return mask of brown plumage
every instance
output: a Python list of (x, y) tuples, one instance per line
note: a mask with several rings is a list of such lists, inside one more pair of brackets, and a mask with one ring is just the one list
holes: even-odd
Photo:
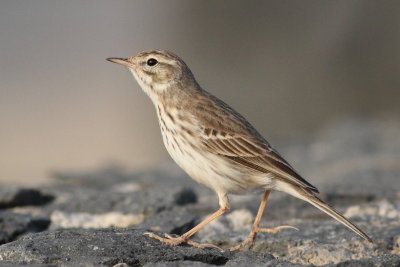
[(151, 99), (156, 108), (164, 143), (168, 151), (177, 164), (195, 180), (207, 186), (215, 191), (219, 198), (220, 209), (211, 215), (191, 230), (179, 237), (160, 237), (151, 232), (148, 235), (170, 245), (177, 245), (185, 242), (196, 247), (215, 246), (211, 244), (199, 244), (188, 239), (205, 225), (227, 211), (229, 207), (228, 194), (246, 192), (259, 188), (264, 188), (265, 192), (251, 232), (247, 238), (239, 245), (231, 248), (231, 250), (239, 249), (248, 244), (252, 244), (258, 232), (267, 232), (274, 233), (284, 228), (295, 228), (290, 226), (282, 226), (271, 229), (260, 228), (259, 223), (269, 195), (271, 190), (278, 190), (292, 195), (310, 203), (345, 225), (371, 243), (371, 239), (357, 227), (317, 197), (318, 189), (303, 178), (296, 171), (257, 131), (246, 119), (225, 103), (201, 88), (196, 81), (192, 73), (185, 63), (178, 57), (170, 52), (158, 50), (150, 50), (126, 59), (116, 58), (109, 58), (108, 60), (128, 67), (144, 91)]

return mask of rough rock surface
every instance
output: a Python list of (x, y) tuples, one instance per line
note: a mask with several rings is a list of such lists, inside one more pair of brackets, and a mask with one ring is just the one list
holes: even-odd
[(181, 264), (186, 263), (204, 263), (204, 266), (215, 265), (219, 265), (236, 266), (241, 265), (245, 266), (249, 262), (259, 265), (263, 264), (282, 263), (291, 264), (288, 262), (276, 260), (273, 256), (267, 253), (256, 253), (252, 252), (248, 253), (241, 252), (237, 253), (227, 252), (212, 248), (200, 249), (186, 246), (170, 247), (160, 246), (159, 242), (144, 235), (144, 231), (139, 229), (116, 229), (108, 228), (109, 229), (86, 230), (88, 229), (64, 230), (59, 230), (51, 232), (44, 232), (39, 234), (26, 236), (17, 242), (13, 242), (0, 247), (0, 254), (2, 259), (19, 264), (88, 264), (112, 266), (125, 263), (128, 266), (134, 266), (143, 265), (147, 263), (151, 265), (162, 262), (167, 263)]
[(61, 264), (65, 263), (74, 264), (99, 264), (110, 266), (120, 263), (125, 263), (129, 265), (141, 265), (150, 262), (187, 260), (196, 261), (217, 265), (221, 265), (228, 261), (227, 253), (222, 252), (216, 249), (207, 249), (201, 250), (190, 247), (168, 247), (160, 246), (159, 242), (144, 235), (143, 231), (132, 229), (120, 229), (106, 228), (108, 229), (88, 230), (84, 229), (68, 230), (59, 230), (52, 232), (45, 232), (34, 235), (30, 235), (26, 236), (20, 240), (5, 245), (0, 248), (0, 254), (3, 259), (18, 263), (50, 263)]
[(285, 194), (272, 192), (262, 222), (262, 226), (292, 225), (300, 230), (286, 229), (276, 234), (259, 234), (254, 246), (238, 252), (227, 252), (226, 248), (237, 244), (246, 238), (257, 210), (263, 192), (256, 192), (239, 196), (230, 196), (231, 211), (203, 228), (192, 240), (200, 242), (213, 243), (226, 250), (193, 248), (188, 246), (169, 247), (142, 234), (148, 231), (181, 235), (218, 208), (218, 198), (208, 189), (195, 183), (173, 164), (158, 169), (132, 173), (116, 166), (87, 172), (62, 172), (54, 174), (56, 183), (36, 189), (23, 189), (2, 187), (0, 191), (0, 207), (7, 210), (0, 212), (0, 243), (6, 243), (0, 246), (0, 266), (12, 266), (30, 264), (37, 266), (201, 266), (311, 266), (400, 266), (400, 137), (400, 122), (391, 120), (368, 120), (358, 119), (333, 124), (312, 137), (295, 139), (276, 147), (309, 181), (320, 189), (322, 198), (348, 217), (374, 239), (374, 244), (366, 243), (348, 229), (310, 205)]
[(43, 217), (34, 217), (28, 214), (20, 214), (4, 211), (0, 211), (0, 245), (14, 240), (20, 236), (27, 233), (43, 231), (47, 229), (50, 223), (50, 219)]
[(55, 198), (51, 195), (45, 194), (37, 189), (21, 188), (17, 188), (13, 189), (0, 189), (0, 209), (16, 207), (25, 206), (40, 206), (45, 204), (53, 200)]

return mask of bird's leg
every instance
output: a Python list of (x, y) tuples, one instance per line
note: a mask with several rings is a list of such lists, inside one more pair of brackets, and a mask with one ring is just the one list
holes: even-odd
[(262, 216), (267, 203), (267, 200), (271, 191), (272, 190), (266, 190), (264, 194), (261, 202), (255, 219), (253, 224), (252, 229), (247, 238), (240, 244), (229, 249), (230, 251), (234, 251), (242, 248), (248, 244), (250, 243), (251, 247), (254, 244), (256, 237), (259, 232), (265, 232), (274, 234), (278, 232), (282, 229), (284, 229), (289, 228), (298, 230), (298, 229), (292, 226), (287, 226), (287, 225), (275, 227), (276, 228), (261, 228), (259, 227)]
[(159, 236), (153, 233), (148, 232), (144, 233), (146, 235), (150, 237), (158, 240), (171, 246), (176, 246), (181, 244), (186, 243), (191, 246), (203, 248), (204, 247), (212, 247), (222, 249), (217, 246), (212, 244), (202, 244), (189, 240), (189, 238), (199, 231), (199, 230), (212, 221), (223, 214), (227, 211), (229, 206), (228, 201), (226, 195), (222, 195), (224, 196), (220, 196), (220, 208), (215, 212), (202, 221), (197, 225), (179, 237), (173, 237), (168, 234), (164, 234), (165, 238)]

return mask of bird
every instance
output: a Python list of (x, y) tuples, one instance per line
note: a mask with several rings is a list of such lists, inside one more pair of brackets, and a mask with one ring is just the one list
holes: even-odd
[(281, 191), (311, 204), (346, 226), (368, 242), (372, 242), (371, 238), (346, 218), (318, 197), (319, 190), (303, 178), (259, 132), (240, 114), (227, 104), (201, 87), (188, 66), (182, 59), (173, 53), (165, 50), (148, 50), (127, 58), (120, 58), (112, 57), (105, 60), (127, 67), (143, 90), (150, 98), (156, 110), (162, 135), (163, 142), (169, 154), (179, 167), (183, 169), (192, 179), (210, 188), (217, 194), (220, 208), (181, 236), (173, 236), (166, 234), (162, 237), (154, 233), (146, 232), (148, 236), (171, 246), (185, 244), (196, 247), (218, 247), (213, 244), (203, 244), (190, 240), (193, 235), (206, 225), (230, 209), (228, 194), (247, 193), (260, 189), (264, 192), (259, 208), (250, 232), (246, 239), (238, 245), (228, 249), (234, 251), (254, 244), (257, 234), (261, 232), (274, 233), (286, 228), (297, 228), (285, 225), (269, 229), (260, 227), (260, 222), (271, 190)]

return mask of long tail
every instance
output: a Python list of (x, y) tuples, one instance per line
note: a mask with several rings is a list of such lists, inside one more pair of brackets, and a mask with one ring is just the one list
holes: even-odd
[(278, 181), (276, 186), (276, 190), (282, 191), (298, 198), (306, 201), (319, 209), (329, 215), (349, 228), (368, 242), (373, 243), (372, 239), (368, 236), (360, 229), (343, 216), (336, 211), (330, 207), (324, 202), (316, 196), (310, 190), (294, 185), (289, 184), (285, 182)]

